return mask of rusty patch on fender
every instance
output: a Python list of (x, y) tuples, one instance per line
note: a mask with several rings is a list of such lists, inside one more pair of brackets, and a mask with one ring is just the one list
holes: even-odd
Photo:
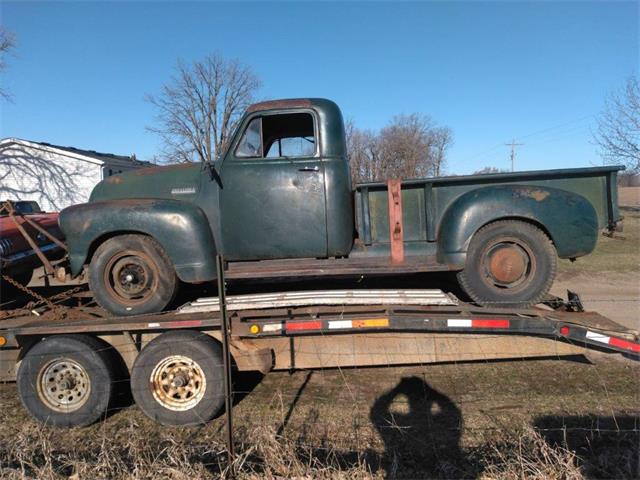
[(528, 197), (540, 202), (547, 198), (550, 194), (549, 192), (544, 190), (533, 188), (517, 188), (515, 191), (521, 196)]

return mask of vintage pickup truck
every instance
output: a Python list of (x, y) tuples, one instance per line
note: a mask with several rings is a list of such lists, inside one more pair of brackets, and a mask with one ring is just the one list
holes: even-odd
[(623, 167), (605, 167), (435, 178), (351, 185), (342, 114), (336, 104), (326, 99), (293, 99), (257, 103), (247, 110), (225, 152), (212, 164), (182, 164), (136, 170), (107, 178), (94, 188), (89, 202), (62, 210), (59, 222), (67, 240), (72, 274), (77, 275), (88, 265), (90, 286), (98, 303), (113, 314), (130, 315), (161, 311), (172, 302), (180, 281), (192, 284), (216, 280), (216, 255), (221, 252), (228, 263), (228, 278), (287, 277), (345, 275), (382, 275), (443, 270), (456, 271), (462, 288), (476, 303), (524, 307), (542, 301), (551, 286), (556, 273), (556, 257), (576, 259), (594, 250), (600, 230), (614, 231), (622, 226), (617, 203), (616, 175)]

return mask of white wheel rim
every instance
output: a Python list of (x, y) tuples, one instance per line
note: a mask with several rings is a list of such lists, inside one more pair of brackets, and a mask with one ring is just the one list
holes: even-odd
[(48, 408), (58, 412), (68, 413), (80, 409), (87, 401), (91, 392), (91, 383), (90, 378), (83, 366), (74, 360), (67, 358), (60, 358), (52, 361), (42, 367), (38, 375), (37, 392), (40, 399)]
[(156, 365), (150, 376), (150, 386), (155, 400), (165, 408), (174, 411), (184, 411), (194, 408), (202, 399), (206, 390), (206, 378), (200, 365), (191, 358), (181, 355), (174, 355), (163, 359)]

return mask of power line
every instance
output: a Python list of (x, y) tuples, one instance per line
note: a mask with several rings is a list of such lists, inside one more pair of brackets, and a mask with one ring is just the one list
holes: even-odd
[[(541, 135), (545, 137), (553, 136), (557, 134), (562, 134), (563, 131), (567, 133), (572, 132), (585, 127), (585, 125), (573, 126), (567, 129), (565, 127), (579, 123), (594, 117), (595, 117), (595, 114), (584, 115), (575, 119), (546, 128), (522, 135), (519, 136), (520, 139), (524, 139)], [(503, 144), (499, 143), (495, 145), (472, 155), (466, 158), (465, 161), (469, 161), (485, 157), (499, 149)]]
[(576, 119), (556, 125), (551, 127), (536, 131), (519, 137), (522, 139), (527, 138), (562, 128), (563, 127), (584, 121), (584, 120), (589, 119), (596, 116), (593, 114), (588, 114), (590, 115), (585, 115)]
[(514, 138), (511, 143), (505, 143), (506, 146), (510, 146), (511, 148), (511, 153), (510, 157), (511, 161), (511, 170), (513, 173), (514, 169), (515, 161), (516, 154), (515, 147), (524, 145), (524, 143), (516, 143)]

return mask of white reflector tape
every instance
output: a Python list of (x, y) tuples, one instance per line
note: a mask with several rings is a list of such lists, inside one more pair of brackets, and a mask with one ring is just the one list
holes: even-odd
[(469, 328), (472, 327), (472, 320), (470, 319), (448, 319), (447, 322), (447, 326), (450, 327), (465, 327)]
[(341, 329), (352, 328), (353, 326), (352, 321), (350, 320), (343, 320), (339, 321), (329, 321), (328, 324), (328, 328), (331, 329)]
[(599, 333), (588, 331), (587, 330), (586, 337), (586, 338), (600, 343), (609, 344), (610, 340), (610, 337)]
[(148, 323), (148, 326), (149, 328), (160, 327), (160, 324), (158, 323)]
[(281, 331), (283, 326), (282, 323), (277, 323), (275, 324), (266, 324), (262, 325), (262, 331), (265, 332), (272, 332)]

